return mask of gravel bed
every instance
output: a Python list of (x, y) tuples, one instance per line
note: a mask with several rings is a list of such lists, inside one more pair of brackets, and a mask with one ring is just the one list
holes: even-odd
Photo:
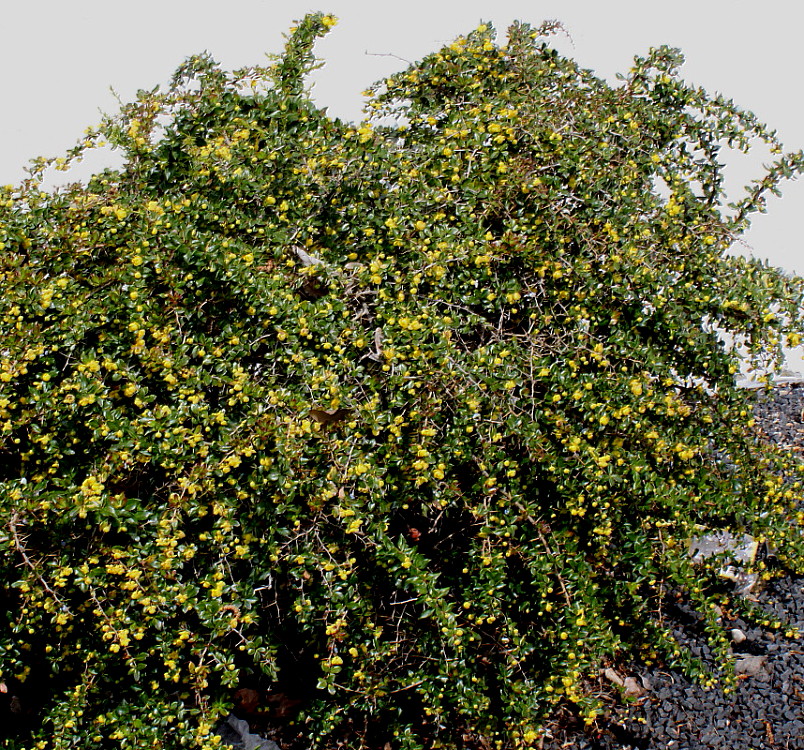
[[(585, 731), (571, 719), (560, 722), (550, 737), (543, 739), (542, 750), (804, 750), (804, 642), (731, 615), (723, 614), (722, 624), (725, 632), (732, 634), (732, 647), (738, 679), (733, 693), (694, 683), (676, 671), (634, 666), (630, 675), (643, 694), (630, 703), (620, 700), (616, 688), (609, 683), (610, 715), (592, 731)], [(804, 449), (804, 383), (775, 388), (770, 395), (759, 394), (755, 412), (760, 426), (773, 441), (793, 447), (798, 453)], [(780, 620), (804, 631), (804, 578), (790, 576), (772, 581), (753, 597), (771, 620)], [(679, 605), (668, 615), (676, 639), (711, 668), (718, 668), (718, 662), (706, 644), (694, 613)], [(601, 690), (606, 690), (606, 679), (601, 679)]]

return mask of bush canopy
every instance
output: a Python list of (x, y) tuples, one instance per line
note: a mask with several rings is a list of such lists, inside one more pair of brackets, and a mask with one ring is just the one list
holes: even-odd
[[(20, 703), (5, 745), (30, 748), (212, 748), (238, 687), (288, 696), (300, 703), (284, 737), (309, 748), (532, 748), (550, 711), (570, 704), (591, 724), (601, 707), (588, 687), (603, 666), (638, 657), (701, 670), (674, 641), (661, 611), (670, 596), (683, 596), (701, 613), (712, 641), (726, 651), (714, 604), (742, 606), (718, 576), (722, 558), (693, 565), (688, 540), (714, 530), (751, 535), (774, 550), (781, 566), (802, 572), (800, 461), (767, 445), (753, 423), (749, 397), (735, 385), (741, 344), (759, 368), (771, 368), (804, 331), (802, 280), (727, 252), (781, 182), (802, 170), (803, 154), (784, 154), (777, 137), (748, 112), (679, 79), (680, 53), (656, 48), (612, 86), (558, 54), (546, 41), (554, 27), (514, 24), (503, 46), (488, 23), (370, 89), (364, 122), (333, 120), (312, 102), (304, 80), (317, 63), (312, 46), (336, 21), (318, 12), (291, 29), (284, 52), (266, 65), (226, 73), (205, 54), (188, 58), (165, 89), (142, 91), (59, 160), (35, 160), (28, 179), (0, 195), (0, 682)], [(46, 168), (63, 169), (104, 141), (124, 154), (124, 166), (58, 189), (41, 188)], [(721, 155), (764, 145), (777, 155), (767, 171), (729, 204)]]

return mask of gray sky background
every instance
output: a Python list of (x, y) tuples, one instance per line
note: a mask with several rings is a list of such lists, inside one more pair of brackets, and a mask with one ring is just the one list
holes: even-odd
[[(509, 23), (517, 18), (537, 25), (547, 18), (562, 21), (571, 38), (554, 37), (555, 47), (613, 83), (616, 72), (627, 72), (634, 56), (662, 44), (680, 47), (688, 60), (681, 72), (687, 80), (726, 95), (776, 129), (789, 149), (804, 148), (804, 100), (801, 96), (803, 4), (787, 0), (676, 0), (672, 3), (643, 0), (507, 0), (444, 2), (437, 0), (333, 0), (311, 3), (301, 0), (126, 0), (0, 0), (3, 18), (0, 41), (0, 184), (18, 182), (28, 159), (40, 155), (57, 156), (75, 143), (87, 125), (98, 123), (100, 112), (117, 109), (111, 86), (125, 102), (132, 99), (138, 89), (164, 84), (183, 59), (206, 49), (228, 69), (263, 62), (265, 53), (281, 51), (283, 32), (307, 11), (321, 10), (335, 14), (341, 20), (316, 49), (327, 65), (315, 74), (315, 101), (336, 116), (360, 120), (361, 93), (371, 82), (405, 66), (398, 58), (414, 61), (484, 21), (492, 21), (502, 37)], [(770, 200), (768, 214), (758, 218), (746, 238), (744, 250), (794, 272), (804, 273), (804, 180), (787, 184), (784, 198)], [(740, 186), (755, 174), (744, 163), (729, 171), (730, 183)]]

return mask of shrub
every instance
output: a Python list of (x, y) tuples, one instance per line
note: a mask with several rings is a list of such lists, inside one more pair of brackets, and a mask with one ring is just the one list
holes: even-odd
[(165, 90), (143, 91), (55, 165), (62, 168), (105, 139), (125, 154), (124, 166), (62, 189), (41, 190), (45, 159), (0, 201), (0, 362), (0, 679), (27, 695), (31, 726), (6, 741), (36, 748), (214, 747), (214, 724), (230, 709), (233, 688), (278, 689), (302, 699), (297, 729), (305, 746), (482, 747), (526, 748), (536, 741), (545, 713), (567, 701), (593, 722), (598, 707), (583, 683), (608, 661), (639, 656), (697, 667), (674, 643), (658, 614), (668, 592), (681, 592), (698, 608), (721, 646), (712, 605), (730, 597), (717, 582), (718, 559), (694, 569), (686, 540), (709, 529), (747, 532), (775, 547), (782, 563), (800, 571), (800, 465), (764, 444), (734, 378), (740, 359), (719, 333), (745, 344), (758, 366), (770, 366), (802, 333), (802, 280), (726, 252), (770, 192), (804, 165), (802, 154), (782, 155), (741, 199), (726, 207), (718, 151), (763, 142), (780, 154), (781, 144), (754, 116), (679, 80), (680, 54), (665, 47), (651, 52), (614, 88), (559, 55), (543, 41), (552, 29), (515, 24), (504, 47), (486, 24), (369, 91), (370, 119), (355, 125), (330, 118), (308, 99), (303, 81), (316, 62), (311, 48), (335, 19), (318, 13), (301, 20), (273, 65), (224, 73), (207, 55), (189, 58)]

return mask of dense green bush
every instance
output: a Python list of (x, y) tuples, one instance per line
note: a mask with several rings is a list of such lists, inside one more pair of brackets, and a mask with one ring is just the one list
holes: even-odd
[[(206, 55), (189, 58), (166, 89), (143, 92), (60, 161), (39, 161), (28, 180), (0, 195), (0, 681), (27, 696), (28, 726), (6, 742), (15, 748), (214, 747), (212, 730), (239, 686), (281, 690), (303, 699), (296, 721), (304, 747), (432, 747), (530, 748), (546, 712), (567, 701), (593, 722), (597, 707), (583, 683), (609, 661), (638, 654), (696, 668), (667, 635), (658, 614), (669, 591), (685, 594), (703, 614), (717, 643), (714, 604), (729, 600), (712, 564), (693, 569), (686, 540), (711, 528), (747, 531), (774, 546), (782, 563), (800, 568), (799, 465), (761, 443), (734, 377), (740, 361), (718, 336), (729, 332), (766, 367), (802, 332), (802, 280), (725, 253), (769, 192), (802, 168), (802, 154), (783, 155), (737, 204), (725, 206), (719, 149), (781, 144), (752, 115), (678, 80), (679, 53), (656, 49), (613, 88), (541, 42), (551, 29), (515, 24), (504, 47), (486, 25), (371, 89), (367, 121), (354, 125), (331, 119), (306, 96), (304, 77), (316, 65), (311, 47), (335, 20), (317, 13), (300, 22), (272, 66), (224, 73)], [(125, 164), (80, 184), (45, 192), (39, 181), (47, 165), (62, 168), (104, 140), (124, 152)]]

